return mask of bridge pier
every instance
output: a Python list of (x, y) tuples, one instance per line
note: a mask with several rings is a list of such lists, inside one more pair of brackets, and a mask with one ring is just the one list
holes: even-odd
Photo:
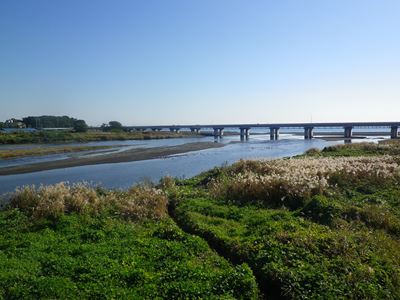
[(353, 128), (352, 126), (346, 126), (348, 127), (344, 127), (344, 137), (349, 139), (352, 138), (352, 134)]
[(397, 139), (398, 137), (398, 126), (392, 126), (391, 129), (391, 139)]
[(180, 128), (171, 127), (170, 130), (170, 132), (174, 132), (178, 133), (180, 130)]
[(223, 136), (223, 132), (224, 128), (213, 128), (214, 130), (214, 137), (219, 138), (217, 137), (221, 137)]
[(270, 130), (270, 139), (273, 140), (278, 140), (279, 138), (279, 129), (281, 128), (275, 128), (271, 127)]
[(200, 129), (201, 128), (192, 128), (194, 127), (190, 128), (191, 132), (194, 133), (199, 133)]
[(312, 127), (305, 127), (304, 130), (304, 138), (307, 139), (312, 139), (313, 137), (313, 132), (314, 128)]
[(246, 138), (247, 140), (249, 137), (249, 132), (250, 128), (240, 128), (240, 139), (243, 140)]

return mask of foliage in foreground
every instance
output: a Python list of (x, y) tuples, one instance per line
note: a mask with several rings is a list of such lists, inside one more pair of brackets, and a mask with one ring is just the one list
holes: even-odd
[(238, 263), (247, 262), (259, 280), (260, 287), (267, 296), (276, 296), (291, 299), (332, 299), (336, 298), (357, 299), (400, 299), (400, 248), (399, 241), (380, 230), (372, 230), (360, 222), (337, 219), (336, 224), (330, 227), (300, 216), (295, 212), (282, 209), (261, 209), (257, 207), (241, 207), (223, 204), (207, 199), (200, 198), (181, 202), (176, 210), (178, 223), (187, 230), (204, 238), (224, 256)]
[(215, 169), (193, 179), (178, 182), (177, 186), (169, 186), (169, 194), (174, 200), (174, 212), (177, 223), (188, 231), (204, 238), (222, 255), (237, 263), (247, 262), (256, 276), (264, 295), (296, 299), (400, 299), (400, 199), (398, 158), (393, 156), (369, 156), (342, 158), (303, 158), (272, 161), (242, 161), (227, 167)]
[(245, 264), (233, 266), (209, 248), (206, 242), (200, 238), (184, 233), (167, 215), (167, 199), (162, 191), (144, 186), (137, 186), (126, 192), (95, 190), (84, 184), (71, 185), (63, 184), (38, 188), (26, 187), (14, 193), (8, 208), (0, 213), (0, 298), (11, 299), (58, 298), (111, 299), (119, 298), (130, 299), (152, 299), (159, 298), (170, 299), (203, 297), (218, 299), (256, 299), (258, 294), (257, 284), (250, 268)]
[(257, 294), (257, 288), (251, 271), (245, 264), (234, 267), (210, 249), (206, 242), (197, 237), (186, 234), (169, 219), (161, 221), (127, 222), (117, 218), (95, 217), (77, 214), (63, 215), (56, 223), (43, 219), (34, 221), (18, 210), (10, 210), (0, 213), (0, 298), (11, 299), (147, 299), (162, 298), (166, 299), (193, 298), (201, 297), (219, 299), (254, 299)]

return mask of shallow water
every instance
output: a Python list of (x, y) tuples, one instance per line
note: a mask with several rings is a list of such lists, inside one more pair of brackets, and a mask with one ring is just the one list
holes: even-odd
[[(110, 188), (126, 188), (136, 183), (146, 180), (156, 182), (165, 175), (182, 178), (188, 178), (214, 167), (232, 163), (241, 159), (270, 159), (298, 155), (313, 147), (320, 148), (330, 145), (343, 143), (343, 141), (326, 141), (318, 139), (305, 140), (300, 136), (282, 134), (278, 141), (271, 141), (268, 135), (254, 135), (247, 141), (239, 142), (239, 136), (227, 136), (216, 141), (227, 145), (223, 147), (190, 152), (158, 159), (130, 162), (85, 166), (37, 172), (24, 174), (0, 176), (0, 194), (11, 192), (18, 186), (36, 184), (52, 184), (63, 181), (73, 182), (86, 181), (94, 185), (100, 185)], [(205, 142), (214, 141), (214, 137), (203, 137), (201, 138), (187, 138), (141, 141), (118, 141), (87, 143), (91, 145), (125, 145), (119, 149), (129, 149), (133, 148), (171, 146), (194, 142)], [(41, 159), (37, 158), (26, 158), (24, 163)], [(64, 159), (63, 155), (52, 156), (56, 159)], [(377, 139), (368, 139), (372, 141)]]
[(41, 148), (81, 146), (111, 146), (114, 148), (107, 149), (103, 149), (66, 153), (54, 154), (39, 156), (33, 156), (18, 158), (0, 160), (0, 168), (14, 166), (45, 162), (66, 159), (71, 157), (88, 156), (94, 156), (107, 154), (111, 152), (119, 152), (139, 148), (145, 148), (160, 147), (181, 145), (183, 144), (207, 140), (211, 141), (215, 140), (211, 137), (199, 138), (177, 138), (171, 139), (149, 140), (144, 141), (142, 140), (114, 141), (106, 141), (83, 143), (54, 144), (18, 145), (1, 145), (0, 150), (24, 149), (28, 149), (40, 147)]

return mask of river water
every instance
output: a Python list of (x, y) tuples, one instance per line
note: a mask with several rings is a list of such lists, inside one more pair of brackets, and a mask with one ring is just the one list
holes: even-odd
[[(139, 141), (113, 141), (88, 143), (83, 145), (116, 145), (116, 151), (123, 151), (134, 148), (172, 146), (195, 142), (208, 142), (213, 141), (225, 144), (224, 147), (191, 152), (155, 159), (141, 161), (85, 166), (51, 170), (24, 174), (0, 176), (0, 195), (14, 191), (16, 187), (26, 185), (52, 184), (64, 181), (71, 183), (85, 181), (94, 185), (101, 185), (108, 188), (124, 189), (143, 181), (149, 181), (157, 182), (164, 176), (171, 176), (181, 178), (188, 178), (214, 167), (232, 163), (241, 159), (271, 159), (291, 156), (300, 154), (311, 148), (322, 148), (326, 146), (343, 143), (343, 141), (326, 141), (319, 139), (305, 140), (300, 136), (289, 134), (281, 134), (280, 139), (272, 142), (267, 134), (251, 135), (249, 140), (240, 142), (238, 136), (226, 136), (216, 141), (213, 137), (185, 138)], [(50, 155), (43, 157), (33, 157), (10, 160), (0, 160), (0, 168), (7, 166), (68, 158), (72, 154), (63, 155)], [(378, 138), (374, 137), (368, 140), (373, 141)], [(2, 146), (1, 150), (11, 146)], [(20, 148), (32, 146), (16, 146)], [(72, 155), (83, 155), (81, 153)]]

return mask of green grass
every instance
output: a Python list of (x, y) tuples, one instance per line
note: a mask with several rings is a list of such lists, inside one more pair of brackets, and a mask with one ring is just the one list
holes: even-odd
[(257, 299), (258, 289), (252, 270), (245, 264), (233, 265), (210, 248), (205, 241), (182, 231), (167, 214), (167, 197), (163, 191), (150, 186), (135, 186), (126, 191), (111, 191), (98, 188), (94, 189), (86, 184), (69, 185), (61, 183), (53, 186), (28, 187), (18, 190), (12, 195), (9, 205), (0, 214), (0, 299), (66, 299), (175, 299), (204, 297), (214, 299)]
[(180, 202), (176, 210), (178, 223), (189, 232), (199, 235), (205, 239), (224, 256), (237, 263), (247, 262), (256, 275), (261, 288), (267, 296), (285, 297), (289, 299), (332, 299), (336, 297), (352, 299), (398, 299), (400, 283), (400, 242), (382, 230), (373, 230), (361, 222), (339, 219), (330, 227), (314, 221), (299, 213), (281, 209), (261, 209), (257, 207), (241, 207), (223, 204), (209, 199), (193, 199)]
[(210, 249), (205, 241), (199, 238), (185, 233), (168, 218), (161, 221), (146, 220), (133, 223), (110, 217), (97, 217), (76, 214), (64, 215), (55, 223), (47, 219), (32, 220), (19, 210), (14, 209), (0, 212), (0, 298), (9, 299), (31, 299), (35, 298), (60, 299), (94, 299), (155, 299), (201, 298), (230, 299), (238, 298), (247, 299), (255, 299), (257, 294), (257, 287), (250, 269), (245, 265), (233, 266)]

